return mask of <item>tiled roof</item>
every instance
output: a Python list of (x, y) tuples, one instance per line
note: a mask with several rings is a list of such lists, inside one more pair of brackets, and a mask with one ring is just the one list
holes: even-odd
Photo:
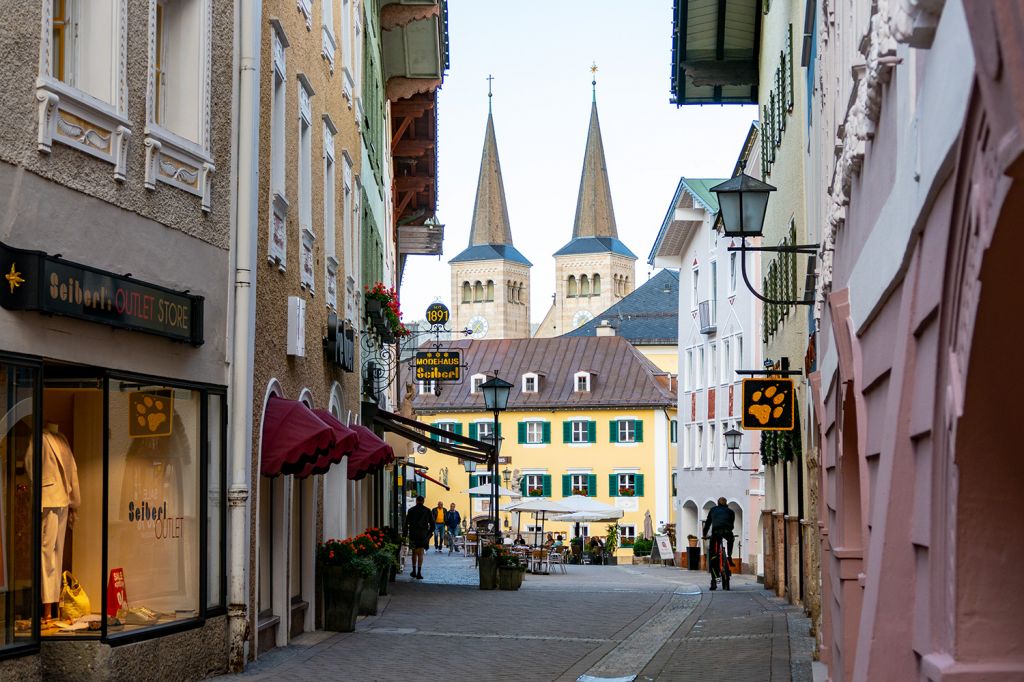
[(473, 261), (497, 260), (501, 259), (516, 262), (529, 266), (533, 264), (514, 247), (510, 244), (490, 244), (471, 246), (465, 249), (449, 261), (451, 263)]
[(615, 334), (635, 344), (678, 344), (678, 321), (679, 275), (675, 270), (663, 269), (634, 291), (584, 325), (563, 336), (570, 337), (595, 336), (599, 327), (606, 320), (615, 330)]
[(580, 237), (574, 239), (553, 254), (554, 256), (595, 253), (603, 253), (610, 252), (636, 259), (636, 257), (621, 240), (613, 237)]
[[(676, 396), (667, 376), (625, 339), (615, 336), (605, 337), (562, 337), (539, 339), (461, 340), (451, 342), (445, 349), (462, 351), (462, 363), (468, 363), (469, 369), (463, 368), (463, 382), (442, 384), (442, 395), (414, 395), (412, 409), (421, 414), (441, 412), (484, 412), (483, 395), (470, 393), (472, 374), (496, 374), (512, 384), (508, 410), (667, 407), (675, 406)], [(580, 371), (592, 372), (590, 392), (574, 392), (574, 375)], [(522, 393), (522, 376), (527, 373), (542, 374), (537, 393)]]

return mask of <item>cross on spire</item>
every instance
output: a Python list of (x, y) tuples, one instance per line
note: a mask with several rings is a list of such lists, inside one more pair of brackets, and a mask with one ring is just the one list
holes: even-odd
[(596, 101), (596, 74), (598, 70), (598, 66), (596, 65), (596, 61), (593, 61), (590, 70), (592, 74), (592, 91), (593, 101), (597, 102)]
[(492, 91), (492, 82), (494, 79), (493, 75), (489, 74), (486, 79), (488, 82), (488, 105), (489, 113), (491, 113)]

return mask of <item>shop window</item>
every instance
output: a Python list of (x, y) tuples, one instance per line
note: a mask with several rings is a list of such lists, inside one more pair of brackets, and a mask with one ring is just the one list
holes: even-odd
[(631, 547), (635, 543), (636, 537), (636, 529), (635, 525), (623, 525), (619, 527), (620, 535), (620, 547)]
[(37, 434), (36, 398), (38, 394), (38, 371), (34, 368), (0, 362), (0, 480), (0, 619), (5, 625), (0, 631), (0, 654), (35, 642), (32, 619), (38, 599), (34, 565), (39, 551), (35, 548), (33, 514), (40, 506), (36, 499), (31, 476), (34, 445)]

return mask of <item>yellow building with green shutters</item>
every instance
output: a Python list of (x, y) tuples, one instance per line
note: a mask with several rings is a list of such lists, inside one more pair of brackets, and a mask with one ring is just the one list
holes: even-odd
[[(437, 385), (416, 384), (412, 405), (418, 421), (482, 441), (492, 437), (494, 414), (485, 410), (479, 384), (495, 375), (513, 384), (507, 410), (499, 415), (498, 435), (501, 440), (498, 474), (500, 486), (514, 489), (521, 496), (543, 496), (558, 499), (581, 493), (624, 510), (619, 525), (626, 556), (633, 539), (643, 533), (645, 515), (649, 510), (654, 527), (671, 520), (672, 466), (674, 459), (676, 397), (670, 375), (659, 369), (627, 340), (616, 336), (454, 341), (449, 349), (461, 351), (466, 368), (462, 383)], [(489, 500), (485, 495), (471, 499), (461, 491), (490, 482), (491, 473), (481, 466), (471, 475), (457, 459), (428, 449), (414, 456), (415, 464), (428, 467), (427, 475), (448, 484), (450, 492), (430, 481), (419, 480), (413, 489), (425, 495), (428, 506), (455, 503), (465, 519), (487, 519)], [(608, 522), (581, 524), (581, 534), (606, 536)], [(545, 529), (570, 537), (571, 524), (545, 521)], [(518, 521), (525, 536), (535, 522), (530, 514)], [(501, 512), (502, 520), (514, 533), (517, 521), (511, 513)], [(503, 496), (501, 506), (513, 500)]]

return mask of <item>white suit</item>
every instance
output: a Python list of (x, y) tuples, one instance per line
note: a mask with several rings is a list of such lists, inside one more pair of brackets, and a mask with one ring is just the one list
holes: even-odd
[[(57, 603), (60, 597), (64, 545), (69, 509), (73, 512), (79, 507), (81, 499), (77, 468), (73, 454), (67, 439), (60, 433), (44, 431), (42, 435), (42, 490), (41, 497), (42, 519), (42, 581), (41, 590), (43, 603)], [(31, 446), (26, 455), (25, 464), (28, 475), (32, 477), (33, 455)]]

